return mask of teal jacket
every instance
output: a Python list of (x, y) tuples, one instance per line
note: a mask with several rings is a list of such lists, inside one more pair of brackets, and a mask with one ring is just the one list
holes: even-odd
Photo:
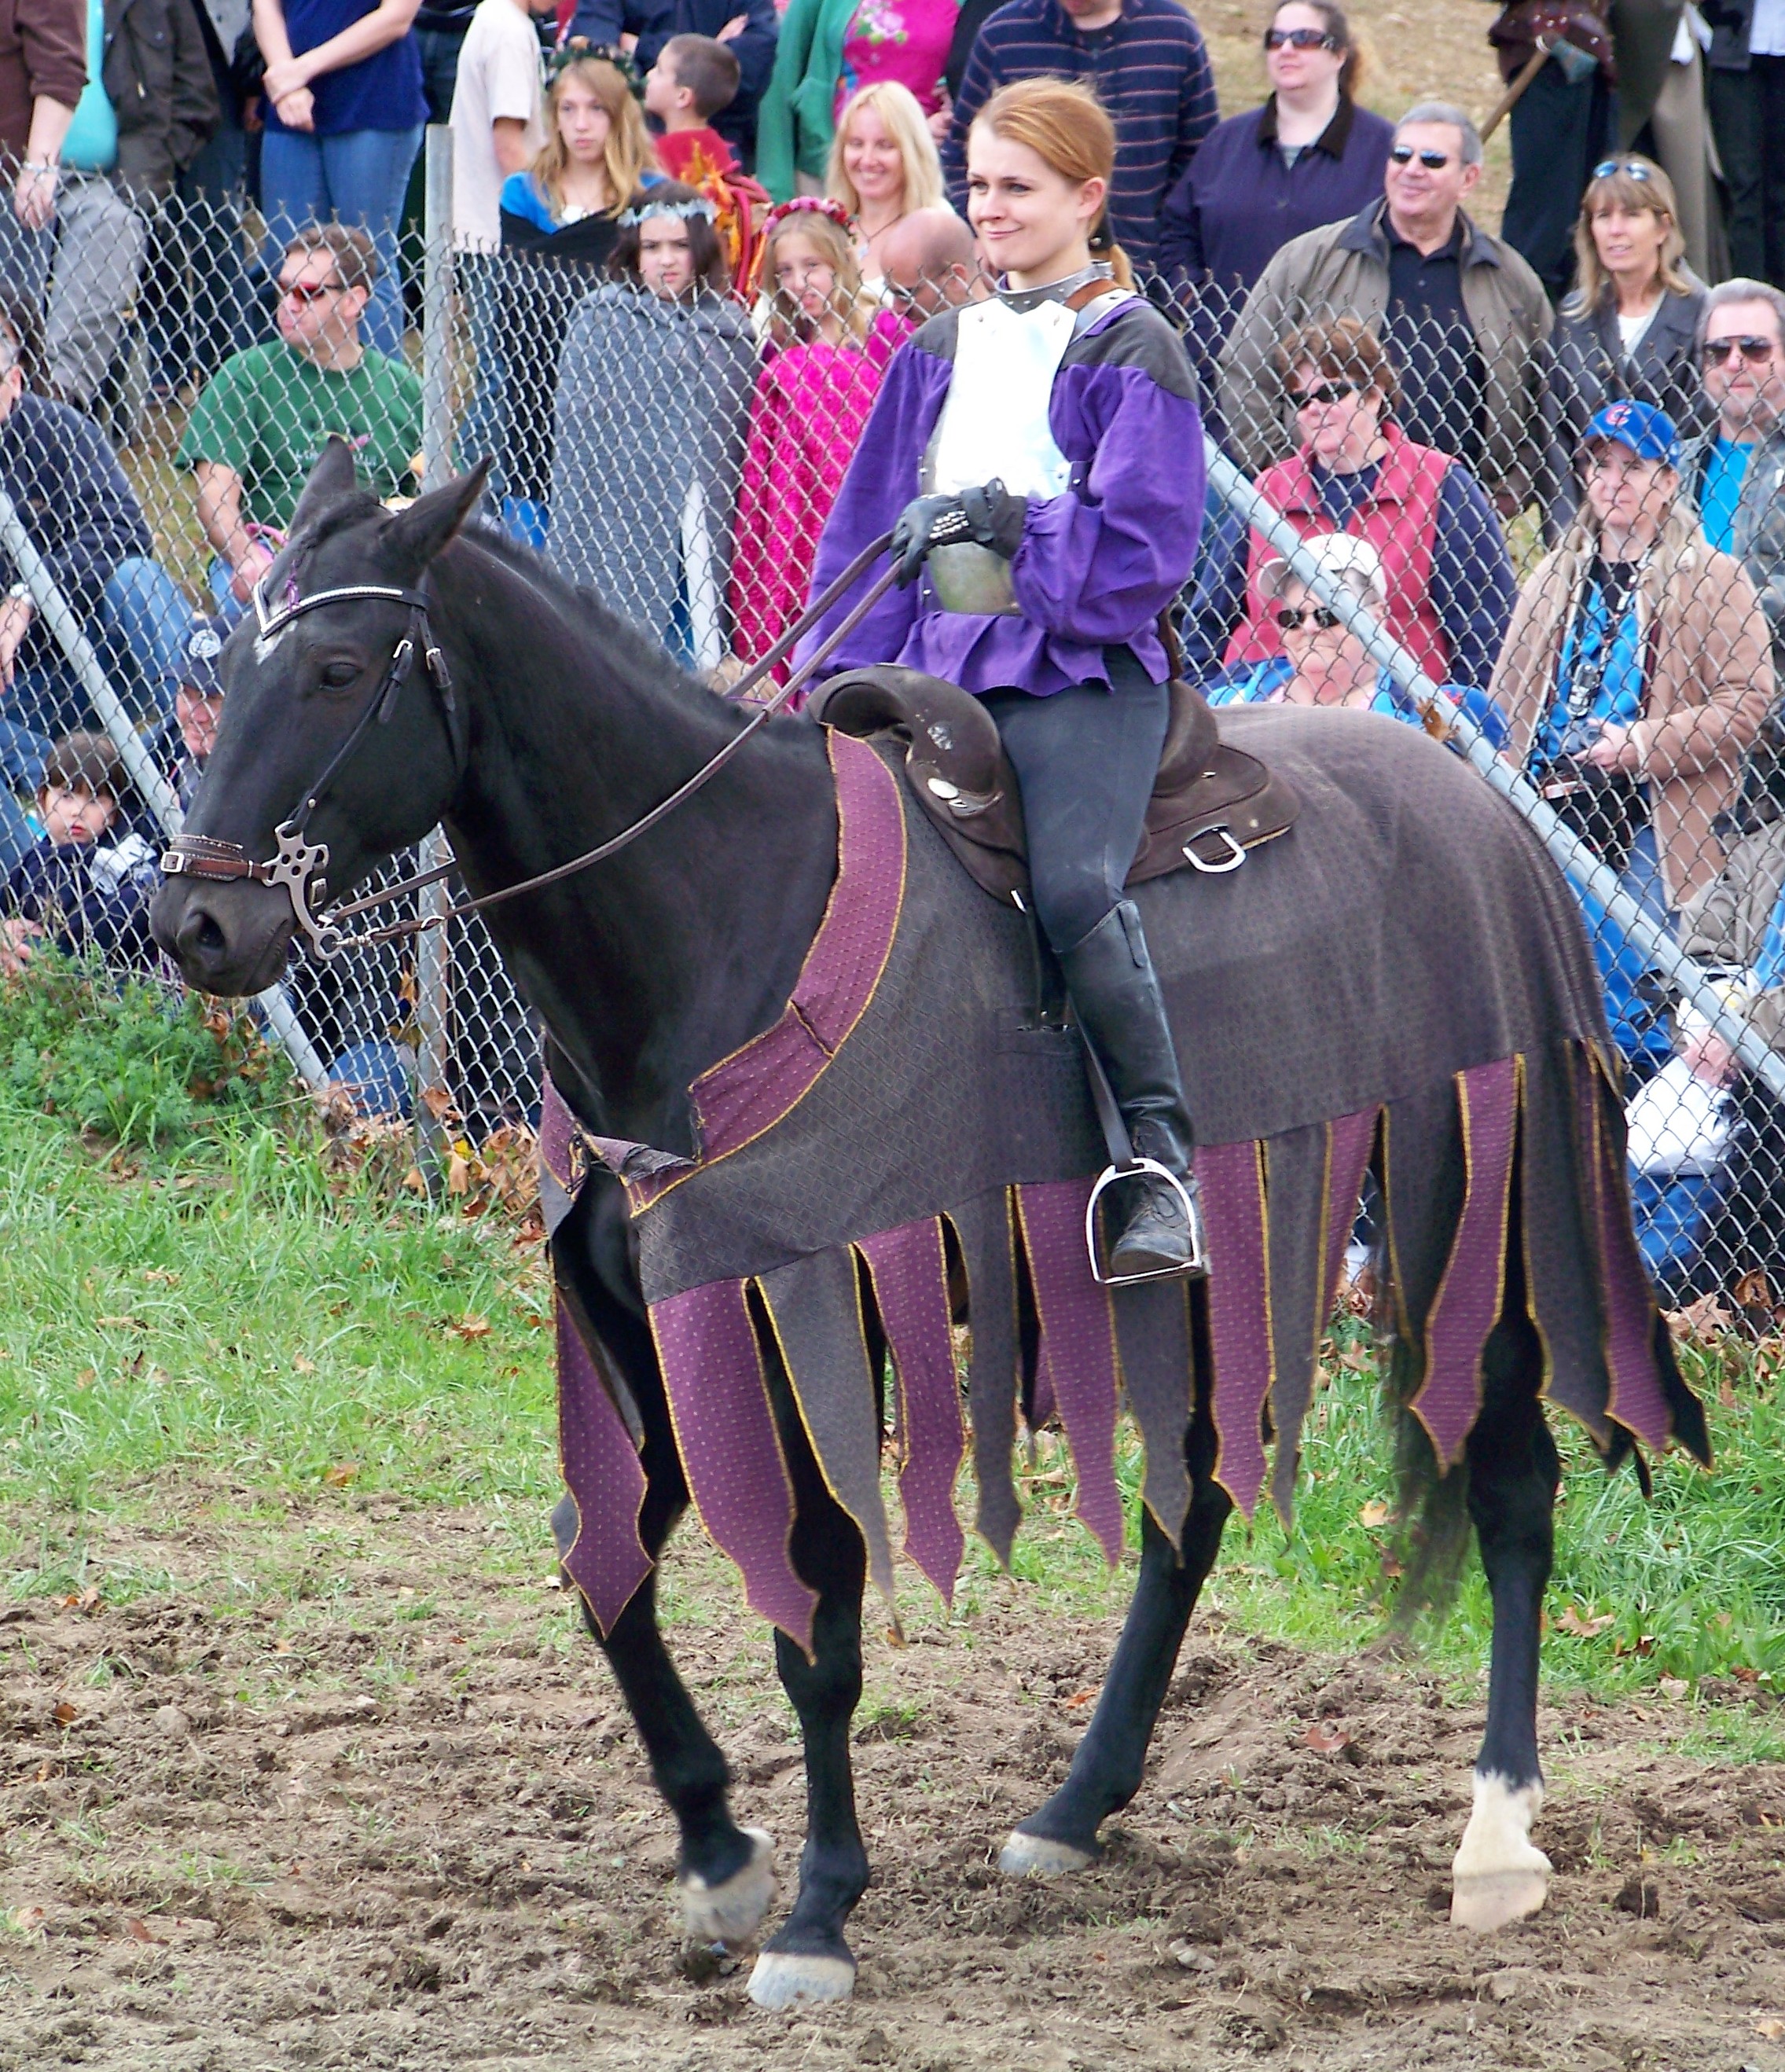
[(841, 71), (843, 41), (860, 0), (790, 0), (781, 23), (774, 70), (758, 113), (756, 175), (777, 204), (793, 197), (796, 172), (822, 182), (833, 136), (833, 104)]

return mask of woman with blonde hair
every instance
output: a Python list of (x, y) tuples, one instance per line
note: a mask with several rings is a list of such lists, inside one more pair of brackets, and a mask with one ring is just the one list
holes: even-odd
[[(1740, 767), (1774, 694), (1768, 630), (1754, 586), (1740, 561), (1707, 546), (1688, 500), (1680, 495), (1680, 442), (1668, 417), (1653, 405), (1627, 399), (1609, 405), (1590, 421), (1578, 454), (1583, 491), (1578, 512), (1560, 545), (1541, 561), (1519, 596), (1491, 692), (1508, 725), (1507, 754), (1646, 911), (1664, 922), (1716, 877), (1724, 860), (1719, 820), (1734, 802)], [(1627, 1012), (1630, 955), (1601, 911), (1589, 904), (1589, 919), (1607, 988), (1614, 1034), (1632, 1057), (1647, 1042)]]
[(827, 165), (825, 193), (843, 207), (854, 220), (856, 243), (865, 286), (878, 291), (885, 277), (877, 248), (886, 232), (915, 210), (940, 205), (944, 198), (940, 158), (919, 104), (908, 88), (893, 80), (882, 80), (859, 90), (846, 104), (838, 121)]
[(502, 331), (507, 372), (500, 454), (495, 478), (506, 524), (516, 536), (543, 551), (549, 534), (555, 384), (566, 332), (572, 310), (597, 286), (621, 233), (621, 216), (637, 192), (661, 182), (639, 103), (643, 85), (629, 56), (576, 39), (552, 60), (542, 117), (547, 140), (529, 168), (508, 176), (500, 192)]
[(765, 226), (760, 281), (767, 305), (768, 356), (757, 379), (734, 532), (730, 599), (737, 656), (751, 662), (773, 644), (801, 610), (821, 534), (885, 372), (910, 326), (863, 294), (849, 219), (837, 202), (805, 196), (772, 212)]
[(1107, 1272), (1118, 1280), (1203, 1271), (1205, 1255), (1191, 1167), (1194, 1137), (1161, 990), (1137, 908), (1125, 896), (1169, 721), (1170, 670), (1157, 623), (1189, 576), (1203, 507), (1203, 434), (1183, 344), (1159, 313), (1124, 284), (1122, 255), (1099, 240), (1115, 162), (1115, 129), (1095, 95), (1080, 84), (1035, 77), (1005, 87), (986, 101), (968, 136), (969, 215), (998, 288), (993, 297), (933, 317), (895, 359), (825, 530), (812, 581), (819, 589), (889, 528), (902, 580), (833, 657), (833, 668), (892, 661), (950, 679), (981, 698), (995, 719), (1021, 786), (1035, 913), (1062, 965), (1083, 1031), (1104, 1067), (1143, 1170), (1117, 1189)]
[(1562, 302), (1553, 339), (1544, 411), (1549, 433), (1549, 537), (1557, 537), (1578, 508), (1578, 491), (1571, 459), (1590, 421), (1603, 406), (1624, 397), (1663, 409), (1684, 436), (1708, 429), (1713, 415), (1705, 399), (1696, 358), (1696, 332), (1706, 290), (1683, 261), (1685, 246), (1672, 184), (1660, 166), (1638, 154), (1600, 162), (1584, 194), (1575, 232), (1576, 286)]

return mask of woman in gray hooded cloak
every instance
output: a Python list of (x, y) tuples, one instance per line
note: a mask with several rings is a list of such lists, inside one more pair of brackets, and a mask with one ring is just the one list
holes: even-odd
[(639, 195), (620, 218), (621, 234), (609, 265), (615, 278), (580, 303), (570, 324), (558, 377), (549, 556), (568, 578), (590, 586), (695, 670), (711, 670), (729, 647), (723, 615), (734, 507), (758, 354), (746, 312), (726, 293), (729, 281), (709, 199), (681, 183), (664, 182)]

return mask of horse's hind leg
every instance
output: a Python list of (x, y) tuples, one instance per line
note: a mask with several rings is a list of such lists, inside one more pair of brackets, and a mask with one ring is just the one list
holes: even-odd
[(848, 1917), (869, 1884), (870, 1867), (857, 1820), (849, 1749), (849, 1725), (863, 1685), (860, 1613), (867, 1564), (861, 1532), (830, 1494), (804, 1441), (786, 1447), (797, 1507), (790, 1552), (799, 1574), (820, 1594), (812, 1626), (812, 1659), (782, 1632), (775, 1634), (778, 1671), (801, 1724), (807, 1778), (807, 1829), (798, 1895), (787, 1921), (767, 1943), (754, 1969), (748, 1991), (757, 2004), (772, 2008), (847, 1997), (854, 1988), (855, 1961), (844, 1935)]
[(1551, 1865), (1528, 1838), (1544, 1798), (1536, 1737), (1542, 1600), (1553, 1559), (1553, 1502), (1559, 1479), (1559, 1460), (1539, 1401), (1542, 1351), (1535, 1330), (1509, 1288), (1507, 1308), (1485, 1350), (1483, 1408), (1468, 1444), (1469, 1504), (1491, 1595), (1494, 1615), (1487, 1729), (1474, 1768), (1473, 1811), (1453, 1864), (1452, 1920), (1467, 1928), (1491, 1930), (1536, 1910), (1544, 1904)]
[(1134, 1597), (1092, 1720), (1074, 1755), (1067, 1780), (1043, 1807), (1012, 1832), (1000, 1856), (1000, 1868), (1010, 1874), (1055, 1875), (1083, 1868), (1099, 1854), (1098, 1829), (1108, 1816), (1128, 1804), (1142, 1782), (1147, 1748), (1197, 1597), (1216, 1556), (1232, 1500), (1211, 1477), (1214, 1430), (1201, 1413), (1191, 1428), (1188, 1451), (1194, 1496), (1182, 1531), (1182, 1558), (1150, 1513), (1143, 1512), (1141, 1565)]

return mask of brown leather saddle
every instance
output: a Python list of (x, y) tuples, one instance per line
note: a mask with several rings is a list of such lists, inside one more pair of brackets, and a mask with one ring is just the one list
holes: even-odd
[[(915, 798), (977, 883), (1003, 902), (1026, 906), (1029, 882), (1020, 794), (994, 722), (978, 700), (952, 683), (906, 668), (882, 665), (847, 672), (826, 682), (808, 704), (808, 717), (859, 738), (891, 730), (907, 739), (905, 771)], [(1215, 714), (1199, 691), (1174, 678), (1168, 729), (1141, 845), (1127, 881), (1130, 886), (1187, 867), (1217, 875), (1237, 869), (1249, 849), (1288, 831), (1299, 812), (1299, 802), (1291, 788), (1259, 759), (1221, 742)]]

